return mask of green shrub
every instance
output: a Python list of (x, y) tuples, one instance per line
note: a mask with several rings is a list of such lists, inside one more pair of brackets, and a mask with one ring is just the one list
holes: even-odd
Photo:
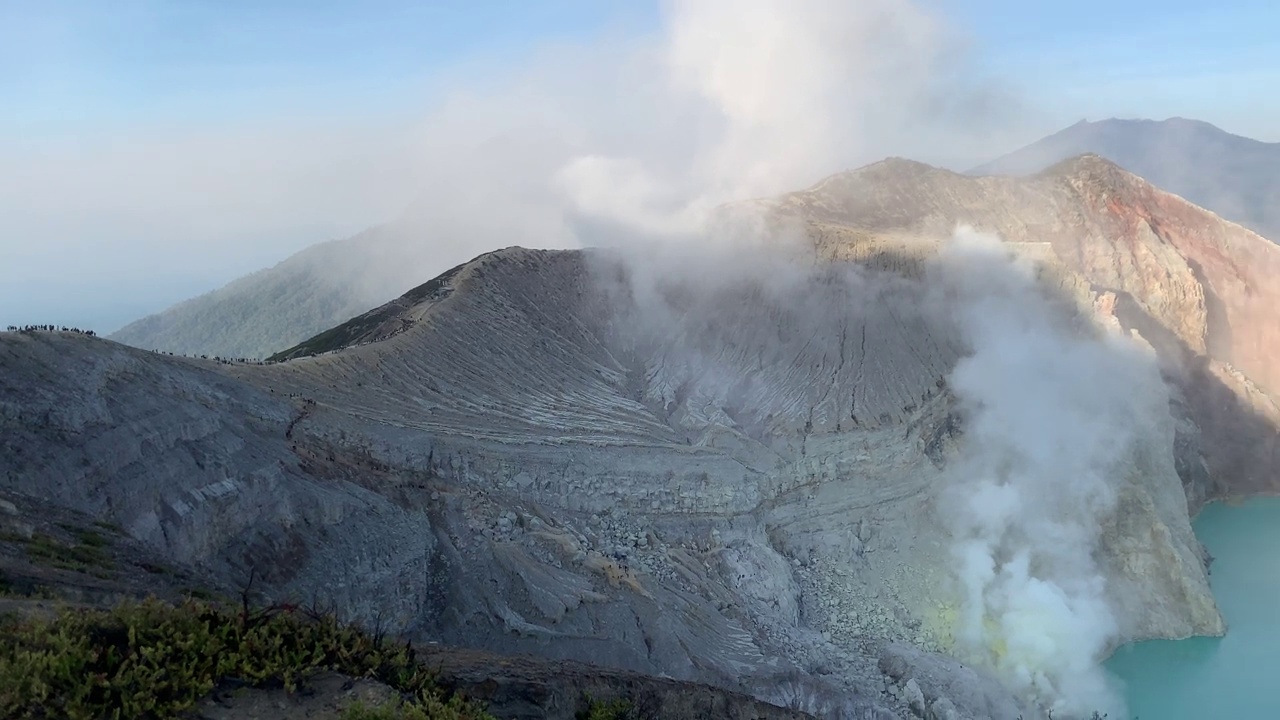
[(190, 587), (183, 594), (195, 600), (210, 602), (215, 602), (218, 598), (214, 593), (204, 588), (198, 587)]
[[(49, 535), (38, 533), (26, 541), (26, 551), (32, 562), (53, 567), (88, 572), (95, 575), (100, 575), (113, 567), (113, 562), (104, 549), (105, 541), (98, 535), (87, 530), (78, 544), (66, 544)], [(84, 543), (84, 538), (91, 538), (89, 543)]]
[(91, 529), (78, 529), (72, 532), (83, 546), (98, 548), (106, 547), (109, 543), (107, 539), (99, 533)]
[(575, 713), (576, 720), (627, 720), (633, 717), (631, 704), (627, 700), (618, 699), (608, 702), (593, 699), (587, 695), (588, 707), (585, 712), (579, 712)]
[(410, 698), (401, 717), (446, 720), (488, 719), (481, 708), (456, 696), (447, 699), (417, 662), (411, 647), (384, 643), (336, 622), (331, 616), (315, 617), (275, 608), (253, 613), (231, 613), (192, 599), (175, 606), (156, 600), (123, 604), (112, 610), (63, 610), (55, 619), (6, 619), (0, 625), (0, 718), (170, 718), (190, 708), (223, 680), (237, 680), (253, 686), (282, 686), (292, 693), (311, 673), (326, 670), (382, 681)]

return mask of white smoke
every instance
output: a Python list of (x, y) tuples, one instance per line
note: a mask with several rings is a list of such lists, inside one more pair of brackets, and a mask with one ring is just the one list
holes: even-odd
[[(931, 139), (972, 139), (994, 114), (961, 119), (936, 110), (959, 100), (974, 108), (982, 106), (982, 91), (960, 80), (945, 83), (943, 65), (957, 40), (938, 17), (913, 0), (800, 0), (666, 0), (661, 35), (627, 67), (640, 69), (625, 79), (638, 86), (648, 106), (634, 109), (649, 121), (633, 142), (600, 144), (566, 162), (556, 178), (572, 210), (589, 217), (606, 217), (654, 236), (672, 237), (698, 231), (714, 209), (726, 202), (773, 195), (810, 185), (824, 176), (901, 151), (929, 154)], [(588, 244), (616, 244), (616, 238), (606, 235), (581, 238)]]
[(999, 672), (1005, 680), (1060, 712), (1085, 716), (1096, 710), (1123, 716), (1123, 702), (1101, 665), (1117, 633), (1117, 621), (1107, 600), (1106, 582), (1092, 555), (1100, 540), (1100, 521), (1115, 509), (1118, 491), (1127, 478), (1135, 444), (1143, 442), (1159, 413), (1167, 413), (1167, 397), (1152, 358), (1119, 333), (1090, 332), (1039, 291), (1032, 266), (1013, 260), (997, 240), (962, 229), (945, 249), (932, 273), (972, 351), (950, 375), (950, 385), (965, 415), (964, 436), (939, 507), (954, 536), (955, 567), (965, 595), (956, 639), (962, 651)]
[[(1030, 141), (1045, 128), (1022, 125), (1026, 109), (980, 72), (957, 30), (933, 4), (911, 0), (663, 0), (656, 27), (645, 25), (540, 43), (507, 62), (464, 62), (430, 70), (430, 83), (404, 85), (399, 103), (364, 103), (335, 88), (321, 105), (343, 111), (318, 115), (281, 97), (267, 103), (255, 95), (248, 116), (220, 106), (218, 120), (97, 127), (89, 114), (77, 131), (0, 144), (0, 308), (22, 324), (34, 310), (59, 307), (83, 293), (112, 299), (95, 307), (118, 326), (140, 309), (180, 299), (282, 257), (311, 241), (347, 237), (370, 225), (393, 221), (398, 232), (381, 234), (386, 261), (362, 262), (358, 274), (336, 262), (332, 272), (372, 306), (462, 262), (501, 246), (574, 247), (617, 243), (616, 225), (669, 235), (687, 232), (717, 203), (798, 189), (833, 173), (897, 154), (962, 169), (1009, 149), (1011, 132)], [(14, 67), (83, 70), (97, 88), (91, 27), (65, 56), (56, 44), (18, 43), (38, 50)], [(145, 46), (149, 28), (165, 27), (169, 14), (145, 7), (129, 28)], [(156, 278), (184, 275), (159, 294)], [(580, 220), (610, 218), (608, 233)], [(199, 84), (181, 91), (200, 97)]]

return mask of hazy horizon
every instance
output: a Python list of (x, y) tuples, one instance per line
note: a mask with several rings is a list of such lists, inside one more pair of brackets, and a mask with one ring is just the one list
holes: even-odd
[[(1122, 9), (1092, 1), (1025, 7), (1007, 0), (879, 0), (856, 9), (818, 0), (785, 6), (763, 2), (627, 2), (604, 6), (579, 0), (491, 4), (378, 2), (355, 8), (323, 3), (299, 8), (281, 0), (244, 9), (142, 1), (111, 5), (76, 2), (0, 8), (0, 99), (9, 111), (0, 122), (0, 324), (51, 323), (92, 327), (102, 333), (271, 265), (314, 243), (347, 237), (413, 209), (439, 262), (424, 277), (499, 245), (572, 246), (583, 241), (567, 219), (587, 197), (566, 198), (564, 182), (657, 182), (617, 211), (647, 223), (655, 206), (709, 202), (805, 186), (830, 173), (898, 154), (961, 172), (1079, 121), (1121, 117), (1191, 117), (1258, 140), (1280, 140), (1272, 122), (1280, 101), (1260, 91), (1280, 79), (1280, 64), (1264, 31), (1278, 11), (1258, 2), (1223, 3), (1208, 9), (1185, 2), (1135, 3)], [(640, 159), (645, 172), (589, 161), (592, 157)], [(716, 149), (693, 161), (682, 154), (695, 147)], [(1159, 19), (1116, 31), (1117, 20)]]

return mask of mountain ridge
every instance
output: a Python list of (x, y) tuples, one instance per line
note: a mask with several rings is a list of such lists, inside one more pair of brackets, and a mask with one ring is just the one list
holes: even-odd
[(143, 349), (187, 354), (241, 358), (261, 358), (337, 324), (388, 300), (388, 288), (409, 288), (421, 281), (416, 272), (426, 263), (422, 256), (428, 253), (416, 239), (416, 230), (394, 223), (373, 227), (349, 238), (327, 241), (305, 248), (274, 265), (239, 278), (222, 287), (133, 322), (108, 336), (112, 339)]
[(1113, 118), (1095, 122), (1081, 121), (1011, 153), (969, 170), (970, 175), (1031, 175), (1066, 158), (1088, 152), (1104, 156), (1162, 188), (1247, 227), (1275, 242), (1280, 242), (1280, 164), (1280, 143), (1267, 143), (1231, 133), (1203, 121), (1180, 118), (1159, 121), (1140, 119), (1129, 120)]
[[(394, 293), (421, 283), (421, 269), (443, 270), (420, 231), (394, 223), (370, 229), (353, 237), (312, 246), (273, 266), (235, 280), (227, 286), (133, 322), (109, 337), (142, 348), (198, 355), (255, 358), (271, 357), (397, 297)], [(1227, 220), (1238, 221), (1256, 232), (1278, 234), (1268, 222), (1256, 221), (1233, 200), (1216, 203), (1201, 198), (1198, 203)], [(1070, 157), (1095, 150), (1107, 157), (1106, 149), (1084, 145), (1049, 154), (1043, 162), (1023, 162), (1024, 167), (1002, 169), (1037, 174)], [(888, 158), (850, 172), (871, 172), (899, 166), (898, 174), (927, 174), (933, 167), (903, 158)], [(1159, 173), (1130, 168), (1154, 184), (1196, 203), (1196, 194), (1178, 186), (1179, 174), (1170, 186)], [(1051, 137), (1101, 124), (1082, 121)], [(972, 170), (969, 174), (1002, 170), (992, 163)], [(1275, 206), (1280, 208), (1280, 176), (1276, 177)], [(833, 182), (845, 173), (837, 173), (818, 182)], [(1190, 126), (1213, 128), (1204, 122), (1186, 121)], [(1280, 153), (1275, 166), (1280, 174)]]
[(984, 671), (954, 659), (957, 606), (942, 487), (966, 447), (966, 414), (949, 379), (970, 348), (953, 318), (929, 300), (930, 264), (961, 221), (1004, 238), (1004, 247), (1033, 262), (1057, 324), (1151, 348), (1171, 389), (1159, 412), (1139, 417), (1138, 444), (1114, 479), (1119, 504), (1101, 522), (1097, 559), (1119, 632), (1112, 642), (1224, 632), (1188, 515), (1208, 500), (1277, 491), (1276, 377), (1266, 364), (1280, 338), (1275, 312), (1277, 248), (1266, 240), (1157, 188), (1102, 158), (1084, 157), (1037, 178), (973, 178), (905, 161), (885, 161), (764, 202), (770, 221), (802, 227), (813, 257), (790, 268), (764, 261), (716, 273), (611, 251), (506, 249), (485, 254), (295, 348), (273, 364), (218, 364), (53, 333), (0, 333), (0, 476), (7, 491), (45, 494), (62, 506), (109, 519), (172, 560), (203, 567), (225, 585), (252, 570), (269, 598), (328, 594), (350, 619), (383, 621), (413, 639), (587, 662), (718, 685), (826, 716), (957, 708), (962, 717), (1036, 717), (1035, 709)]
[[(1254, 486), (1270, 486), (1263, 470), (1280, 447), (1265, 427), (1280, 420), (1275, 400), (1280, 394), (1280, 370), (1267, 360), (1280, 348), (1280, 323), (1269, 308), (1280, 301), (1280, 289), (1267, 277), (1280, 277), (1280, 249), (1251, 230), (1202, 209), (1098, 155), (1090, 153), (1063, 161), (1028, 179), (974, 178), (909, 160), (892, 158), (822, 179), (809, 188), (762, 202), (780, 216), (802, 218), (819, 254), (825, 259), (882, 262), (899, 271), (931, 255), (959, 221), (970, 219), (978, 229), (997, 233), (1023, 251), (1051, 261), (1077, 298), (1092, 296), (1157, 345), (1186, 390), (1192, 386), (1191, 374), (1207, 374), (1234, 388), (1228, 395), (1267, 419), (1258, 428), (1232, 440), (1224, 426), (1209, 429), (1221, 447), (1213, 464), (1237, 467)], [(338, 327), (351, 329), (369, 315), (380, 316), (392, 331), (414, 324), (415, 300), (404, 296)], [(275, 356), (277, 360), (342, 349), (344, 343), (329, 344), (314, 338)], [(502, 258), (532, 251), (511, 248), (478, 257), (476, 267)], [(1092, 217), (1082, 226), (1080, 217), (1059, 211), (1082, 201)], [(375, 328), (354, 341), (366, 343), (391, 334)], [(1242, 465), (1230, 461), (1231, 452), (1250, 459)], [(1196, 493), (1206, 497), (1217, 492), (1205, 486)], [(1171, 276), (1160, 263), (1176, 268)], [(1140, 313), (1156, 321), (1133, 319)], [(460, 273), (469, 263), (449, 272)]]

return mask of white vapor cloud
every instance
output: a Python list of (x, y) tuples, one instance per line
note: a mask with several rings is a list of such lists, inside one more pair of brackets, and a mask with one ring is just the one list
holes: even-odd
[(894, 0), (869, 0), (851, 10), (850, 3), (830, 0), (785, 4), (770, 0), (673, 2), (667, 57), (677, 87), (687, 87), (716, 106), (724, 122), (720, 136), (697, 161), (708, 178), (715, 201), (782, 192), (814, 179), (814, 173), (833, 171), (863, 153), (877, 134), (876, 117), (909, 114), (924, 92), (946, 39), (939, 22), (911, 3)]
[[(672, 0), (663, 3), (660, 28), (651, 34), (606, 36), (541, 48), (517, 67), (461, 66), (431, 80), (432, 103), (407, 103), (396, 111), (344, 107), (332, 118), (290, 116), (188, 127), (145, 125), (105, 128), (47, 141), (11, 138), (0, 145), (0, 314), (14, 322), (38, 321), (42, 307), (62, 307), (81, 290), (100, 308), (178, 300), (158, 277), (182, 277), (194, 294), (313, 242), (349, 235), (369, 225), (396, 218), (412, 231), (387, 276), (352, 279), (397, 294), (406, 276), (423, 279), (485, 251), (504, 246), (561, 247), (616, 243), (618, 233), (676, 235), (695, 229), (711, 207), (728, 200), (795, 189), (827, 174), (895, 154), (960, 165), (986, 158), (1017, 115), (998, 91), (957, 71), (959, 38), (913, 0), (742, 0)], [(62, 270), (34, 280), (25, 269), (52, 263)]]
[[(622, 220), (651, 233), (670, 233), (698, 227), (715, 207), (730, 201), (771, 195), (809, 185), (824, 176), (898, 152), (936, 160), (940, 149), (963, 139), (972, 141), (985, 128), (1003, 123), (997, 113), (961, 120), (937, 111), (955, 97), (979, 98), (981, 91), (962, 82), (941, 82), (943, 59), (952, 59), (957, 40), (937, 18), (909, 0), (874, 0), (852, 4), (838, 0), (812, 0), (790, 3), (773, 0), (669, 0), (664, 31), (652, 51), (639, 56), (646, 89), (644, 111), (689, 119), (679, 124), (645, 123), (659, 132), (639, 143), (627, 142), (614, 152), (599, 147), (568, 162), (558, 178), (577, 212)], [(692, 134), (697, 141), (690, 147), (678, 137)]]
[(1123, 716), (1123, 702), (1101, 665), (1117, 633), (1117, 620), (1107, 602), (1105, 580), (1093, 557), (1101, 534), (1100, 523), (1115, 507), (1118, 488), (1125, 484), (1136, 446), (1158, 435), (1156, 419), (1168, 413), (1168, 397), (1152, 356), (1119, 332), (1088, 332), (1037, 290), (1033, 268), (1010, 259), (998, 240), (962, 229), (945, 249), (931, 273), (971, 349), (948, 378), (965, 418), (960, 453), (948, 470), (949, 483), (938, 505), (954, 537), (955, 567), (965, 595), (957, 633), (962, 650), (1058, 711), (1087, 717), (1094, 710)]
[[(1137, 460), (1152, 447), (1170, 449), (1164, 432), (1169, 398), (1152, 351), (1118, 329), (1103, 328), (1066, 298), (1055, 297), (1038, 278), (1035, 264), (997, 239), (961, 227), (927, 266), (923, 279), (817, 261), (799, 231), (759, 226), (751, 215), (677, 238), (684, 240), (653, 254), (653, 244), (622, 247), (622, 264), (602, 263), (597, 277), (607, 289), (621, 283), (619, 325), (645, 358), (654, 354), (674, 377), (661, 401), (688, 394), (690, 408), (718, 408), (740, 396), (794, 400), (794, 380), (782, 379), (801, 363), (783, 337), (805, 337), (817, 344), (836, 342), (849, 318), (891, 307), (895, 319), (940, 341), (954, 332), (967, 351), (947, 377), (962, 422), (957, 445), (945, 468), (935, 507), (949, 536), (959, 602), (955, 650), (962, 659), (992, 670), (1016, 692), (1054, 711), (1056, 717), (1090, 717), (1094, 711), (1124, 718), (1124, 698), (1102, 665), (1121, 631), (1104, 572), (1094, 557), (1120, 494), (1146, 481)], [(769, 338), (765, 358), (746, 372), (734, 364), (737, 347), (763, 335)], [(779, 408), (752, 406), (747, 412), (765, 413)]]

